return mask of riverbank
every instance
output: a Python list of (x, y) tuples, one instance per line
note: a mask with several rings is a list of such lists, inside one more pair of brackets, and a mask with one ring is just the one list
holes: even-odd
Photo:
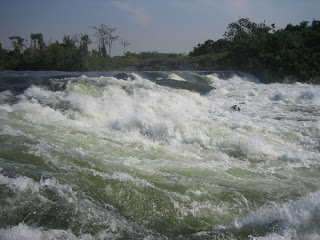
[(216, 41), (210, 39), (198, 45), (188, 54), (148, 52), (132, 53), (126, 52), (124, 56), (109, 57), (103, 49), (88, 51), (89, 42), (89, 35), (82, 35), (81, 40), (76, 36), (65, 36), (61, 42), (44, 44), (42, 34), (39, 34), (38, 44), (25, 48), (23, 44), (24, 39), (18, 36), (11, 37), (14, 50), (10, 51), (0, 47), (0, 70), (33, 71), (79, 71), (83, 72), (92, 71), (209, 71), (234, 70), (248, 73), (256, 77), (265, 83), (281, 82), (282, 83), (299, 82), (315, 84), (320, 84), (320, 50), (319, 46), (320, 34), (320, 21), (314, 19), (311, 23), (304, 21), (297, 25), (288, 24), (284, 29), (277, 29), (274, 24), (269, 26), (264, 23), (255, 23), (246, 18), (242, 18), (235, 22), (229, 24), (228, 29), (225, 33), (223, 38)]

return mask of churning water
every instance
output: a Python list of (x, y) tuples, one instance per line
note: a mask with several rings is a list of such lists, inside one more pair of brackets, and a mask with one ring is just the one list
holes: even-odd
[[(320, 87), (306, 84), (262, 84), (251, 77), (240, 73), (228, 72), (144, 72), (126, 73), (106, 72), (72, 73), (50, 72), (0, 72), (0, 239), (251, 239), (320, 239)], [(237, 104), (241, 111), (232, 109)]]

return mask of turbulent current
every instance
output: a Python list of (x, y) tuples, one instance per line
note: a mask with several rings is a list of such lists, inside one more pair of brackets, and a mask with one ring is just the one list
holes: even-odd
[(237, 72), (94, 72), (83, 73), (72, 72), (0, 72), (0, 239), (210, 239), (320, 239), (320, 86), (304, 84), (263, 84), (253, 77)]

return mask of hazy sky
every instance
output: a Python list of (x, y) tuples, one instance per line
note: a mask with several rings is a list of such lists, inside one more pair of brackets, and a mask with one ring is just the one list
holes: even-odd
[[(131, 44), (126, 50), (133, 52), (148, 51), (188, 53), (198, 44), (210, 39), (216, 40), (223, 37), (229, 23), (245, 17), (259, 24), (265, 20), (268, 25), (275, 23), (277, 27), (284, 28), (288, 23), (297, 24), (304, 20), (309, 21), (315, 19), (320, 20), (320, 0), (0, 0), (0, 42), (4, 48), (9, 49), (11, 46), (8, 37), (14, 35), (18, 35), (28, 39), (31, 33), (43, 33), (46, 42), (61, 41), (63, 36), (83, 33), (87, 33), (93, 39), (94, 30), (88, 26), (105, 24), (111, 27), (117, 27), (121, 39), (128, 40)], [(123, 49), (118, 43), (113, 49), (113, 55), (122, 55)]]

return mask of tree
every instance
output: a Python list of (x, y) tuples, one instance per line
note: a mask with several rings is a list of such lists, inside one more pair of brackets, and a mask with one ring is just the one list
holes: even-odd
[(91, 39), (90, 38), (87, 34), (81, 34), (80, 37), (80, 44), (79, 48), (81, 55), (85, 55), (84, 56), (88, 54), (89, 53), (88, 49), (88, 45), (92, 43)]
[(101, 23), (100, 27), (92, 26), (90, 27), (92, 28), (96, 30), (96, 31), (94, 34), (94, 36), (98, 39), (99, 47), (99, 52), (100, 52), (102, 56), (106, 56), (106, 46), (110, 47), (109, 48), (109, 58), (111, 55), (111, 49), (113, 44), (118, 40), (119, 36), (117, 35), (115, 35), (117, 28), (111, 28), (106, 25), (102, 24)]
[(273, 28), (274, 30), (274, 25), (273, 23), (272, 28), (266, 25), (265, 22), (259, 24), (252, 22), (247, 18), (242, 18), (237, 21), (238, 22), (233, 22), (228, 25), (228, 29), (229, 29), (224, 35), (225, 39), (233, 43), (238, 43), (244, 41), (245, 41), (249, 38), (255, 36), (253, 35), (258, 35), (264, 33), (269, 33), (269, 31)]
[(21, 55), (24, 45), (25, 38), (24, 40), (22, 37), (18, 36), (12, 36), (8, 38), (12, 41), (12, 45), (14, 49), (14, 51), (15, 51), (19, 52)]
[(216, 42), (210, 39), (201, 44), (198, 44), (197, 47), (194, 47), (193, 51), (191, 51), (188, 55), (192, 57), (197, 56), (208, 54), (212, 54), (224, 52), (228, 51), (230, 48), (230, 42), (224, 39), (220, 39), (216, 41)]
[(45, 44), (43, 39), (43, 35), (40, 33), (35, 33), (37, 34), (32, 33), (30, 36), (31, 39), (33, 44), (33, 50), (35, 50), (40, 49), (38, 50), (43, 51), (45, 48)]
[(118, 40), (119, 36), (120, 35), (113, 35), (117, 29), (118, 28), (109, 28), (108, 33), (107, 37), (108, 36), (107, 44), (108, 43), (107, 45), (109, 46), (109, 58), (111, 55), (111, 48), (114, 43)]
[(63, 37), (63, 41), (61, 45), (63, 48), (64, 69), (61, 70), (73, 70), (77, 68), (77, 65), (79, 65), (79, 59), (77, 58), (77, 54), (78, 50), (76, 44), (78, 40), (76, 35), (70, 36), (71, 35), (66, 35)]
[(6, 52), (2, 47), (1, 42), (0, 45), (0, 71), (5, 70), (5, 62)]
[(224, 37), (229, 41), (233, 43), (236, 43), (240, 41), (249, 37), (252, 32), (253, 28), (254, 28), (254, 24), (251, 23), (248, 18), (242, 18), (237, 21), (238, 22), (233, 22), (228, 25), (228, 30), (229, 31), (225, 32)]
[(107, 28), (107, 26), (102, 24), (99, 28), (95, 26), (89, 26), (92, 28), (95, 30), (96, 30), (94, 34), (94, 35), (97, 39), (98, 45), (98, 51), (100, 56), (105, 56), (107, 55), (106, 50), (106, 38), (107, 32), (105, 28)]
[(124, 54), (125, 56), (125, 51), (126, 47), (127, 47), (132, 44), (129, 43), (129, 41), (121, 39), (120, 40), (120, 46), (121, 44), (124, 48)]

